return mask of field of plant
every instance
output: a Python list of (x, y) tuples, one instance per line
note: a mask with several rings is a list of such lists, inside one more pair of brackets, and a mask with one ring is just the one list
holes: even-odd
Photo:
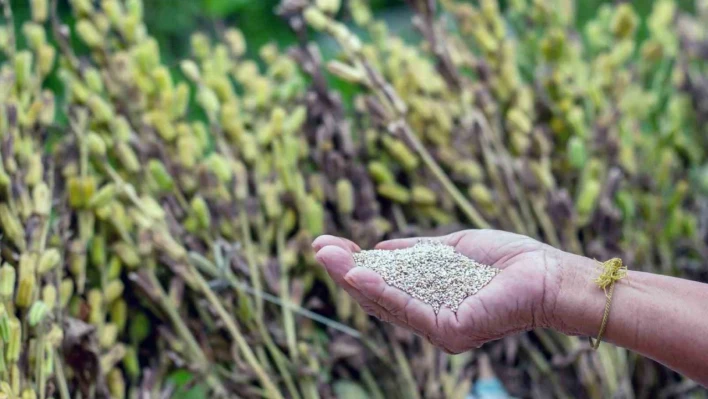
[(58, 0), (30, 0), (26, 19), (13, 13), (13, 1), (0, 2), (0, 398), (199, 398), (203, 397), (284, 398), (465, 398), (477, 373), (477, 358), (485, 352), (508, 391), (516, 397), (669, 397), (706, 398), (706, 390), (651, 361), (607, 344), (592, 352), (586, 339), (540, 330), (490, 343), (479, 350), (455, 356), (445, 354), (418, 337), (369, 318), (315, 263), (310, 242), (323, 232), (345, 236), (368, 248), (385, 238), (441, 234), (465, 228), (496, 228), (525, 234), (561, 248), (601, 260), (620, 255), (631, 268), (708, 282), (708, 1), (656, 0), (641, 17), (631, 3), (604, 4), (580, 26), (575, 1), (563, 0), (408, 1), (412, 36), (400, 37), (361, 0), (284, 0), (272, 11), (294, 42), (286, 47), (270, 43), (251, 50), (240, 28), (226, 21), (189, 34), (189, 52), (163, 61), (160, 41), (151, 35), (148, 0), (72, 0), (58, 9)]

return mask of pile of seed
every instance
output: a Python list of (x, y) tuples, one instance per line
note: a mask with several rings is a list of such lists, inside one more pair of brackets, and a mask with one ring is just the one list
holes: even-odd
[(441, 306), (446, 306), (456, 313), (459, 306), (465, 298), (476, 293), (488, 283), (500, 270), (477, 262), (459, 253), (451, 246), (433, 240), (422, 240), (410, 248), (393, 250), (372, 250), (362, 251), (354, 254), (354, 259), (357, 266), (369, 268), (381, 275), (387, 283), (408, 293), (413, 297), (431, 305), (437, 315)]

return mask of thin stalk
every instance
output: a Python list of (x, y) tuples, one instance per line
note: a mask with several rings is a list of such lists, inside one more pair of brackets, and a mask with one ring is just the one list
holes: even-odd
[(68, 385), (64, 373), (64, 365), (63, 365), (59, 354), (57, 350), (54, 350), (54, 360), (55, 378), (57, 383), (58, 389), (61, 399), (72, 399), (69, 392)]
[(253, 370), (270, 396), (274, 398), (282, 398), (276, 386), (270, 379), (261, 366), (255, 356), (231, 315), (228, 313), (201, 274), (195, 269), (193, 269), (193, 274), (204, 295), (214, 308), (224, 323), (226, 328), (239, 347), (249, 365)]
[(169, 318), (171, 323), (182, 339), (187, 344), (188, 350), (197, 362), (196, 366), (198, 370), (206, 375), (207, 381), (212, 389), (220, 396), (225, 397), (227, 391), (221, 382), (216, 378), (208, 374), (209, 363), (205, 355), (194, 337), (182, 319), (177, 310), (170, 301), (168, 297), (154, 273), (154, 270), (149, 270), (147, 276), (151, 284), (154, 288), (154, 293), (156, 294), (159, 304), (166, 313)]
[(370, 394), (372, 399), (385, 399), (384, 393), (383, 393), (376, 380), (376, 379), (367, 366), (365, 364), (361, 371), (362, 379), (366, 387), (369, 394)]
[(417, 388), (417, 384), (414, 378), (407, 358), (401, 347), (399, 342), (394, 338), (391, 343), (398, 368), (398, 375), (404, 391), (404, 397), (408, 399), (421, 399)]
[[(280, 287), (280, 296), (283, 303), (290, 303), (289, 286), (289, 271), (283, 259), (283, 255), (285, 244), (285, 230), (281, 220), (281, 226), (279, 226), (276, 237), (276, 247), (278, 263), (280, 264), (280, 277), (279, 281)], [(297, 339), (293, 314), (289, 307), (283, 307), (283, 321), (287, 344), (288, 344), (291, 359), (297, 363), (298, 353), (296, 343)]]

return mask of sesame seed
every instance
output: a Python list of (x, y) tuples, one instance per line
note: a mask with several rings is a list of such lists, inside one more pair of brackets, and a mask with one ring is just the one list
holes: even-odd
[(442, 306), (446, 306), (455, 313), (464, 299), (476, 293), (486, 285), (499, 273), (500, 269), (479, 263), (457, 252), (453, 247), (434, 240), (422, 240), (411, 247), (393, 250), (366, 250), (353, 254), (356, 266), (368, 268), (380, 274), (385, 282), (432, 306), (436, 315)]

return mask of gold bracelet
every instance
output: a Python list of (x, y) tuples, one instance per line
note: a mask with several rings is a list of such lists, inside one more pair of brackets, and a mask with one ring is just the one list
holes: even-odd
[(627, 267), (623, 265), (621, 258), (614, 258), (600, 264), (603, 266), (603, 272), (595, 281), (599, 288), (604, 290), (606, 297), (606, 303), (603, 317), (598, 335), (595, 341), (589, 336), (589, 340), (593, 350), (598, 350), (600, 343), (608, 322), (611, 304), (613, 292), (615, 287), (615, 283), (627, 275)]

